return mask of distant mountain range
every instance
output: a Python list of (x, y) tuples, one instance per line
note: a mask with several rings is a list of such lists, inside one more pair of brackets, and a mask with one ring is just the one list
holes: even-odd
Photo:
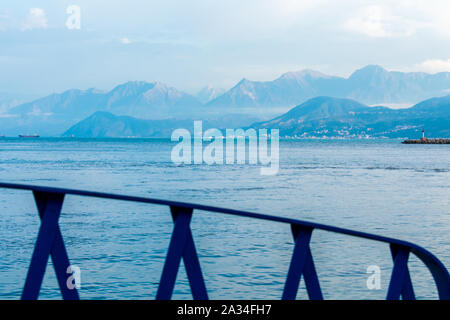
[[(420, 137), (422, 128), (426, 128), (428, 137), (450, 137), (450, 95), (445, 97), (429, 99), (407, 109), (392, 109), (385, 107), (370, 107), (350, 99), (328, 97), (324, 96), (313, 98), (295, 107), (286, 113), (268, 121), (254, 123), (250, 127), (254, 128), (279, 129), (281, 137), (290, 138), (320, 138), (329, 137), (352, 138), (387, 137), (393, 138), (406, 137)], [(84, 137), (169, 137), (175, 128), (186, 128), (192, 131), (193, 121), (163, 120), (144, 120), (123, 116), (116, 116), (110, 113), (100, 112), (96, 113), (72, 127), (63, 136)], [(204, 128), (219, 127), (222, 122), (205, 121)]]
[(279, 129), (282, 137), (306, 138), (317, 137), (387, 137), (391, 138), (408, 137), (421, 137), (421, 132), (424, 127), (429, 137), (450, 137), (450, 95), (439, 98), (434, 98), (421, 102), (410, 108), (404, 109), (392, 109), (385, 107), (370, 107), (350, 99), (336, 98), (322, 96), (311, 99), (297, 106), (286, 113), (269, 121), (255, 123), (251, 127), (256, 128)]
[[(233, 126), (241, 126), (244, 119), (253, 120), (269, 119), (286, 111), (316, 96), (328, 96), (353, 99), (369, 105), (385, 103), (405, 103), (416, 102), (435, 96), (442, 96), (449, 93), (450, 85), (450, 73), (439, 73), (435, 74), (391, 72), (377, 66), (367, 66), (356, 71), (348, 78), (329, 76), (313, 70), (307, 70), (286, 73), (273, 81), (259, 82), (244, 79), (231, 89), (225, 92), (209, 87), (204, 88), (195, 96), (183, 92), (160, 82), (133, 81), (122, 84), (109, 91), (102, 91), (94, 89), (82, 90), (73, 89), (18, 105), (18, 101), (0, 104), (0, 134), (14, 135), (21, 134), (38, 133), (44, 136), (52, 136), (59, 135), (75, 124), (98, 111), (107, 112), (119, 116), (129, 116), (141, 119), (154, 120), (170, 119), (175, 120), (194, 119), (223, 120), (225, 115), (233, 115), (235, 122)], [(221, 126), (229, 125), (229, 119), (225, 119)]]
[(132, 115), (139, 118), (150, 119), (164, 119), (177, 116), (184, 117), (188, 114), (198, 114), (202, 112), (202, 105), (195, 97), (159, 82), (151, 82), (135, 81), (122, 84), (107, 92), (94, 89), (82, 90), (69, 90), (59, 94), (55, 94), (17, 106), (8, 110), (8, 121), (0, 121), (2, 132), (15, 132), (13, 134), (38, 132), (42, 135), (59, 135), (74, 124), (97, 111), (104, 111), (119, 115)]
[(192, 108), (197, 108), (201, 105), (198, 100), (192, 96), (160, 82), (151, 82), (136, 81), (125, 83), (117, 86), (109, 92), (105, 92), (94, 89), (82, 90), (69, 90), (59, 94), (54, 94), (13, 108), (9, 113), (18, 115), (51, 116), (66, 118), (69, 114), (72, 117), (82, 117), (101, 110), (123, 115), (133, 115), (137, 117), (146, 118), (167, 117), (168, 114), (174, 115), (180, 112), (185, 112)]
[(289, 72), (272, 81), (261, 82), (244, 79), (227, 92), (208, 103), (209, 108), (226, 108), (230, 109), (249, 108), (268, 108), (294, 106), (316, 96), (329, 96), (354, 99), (370, 105), (386, 103), (413, 103), (436, 96), (442, 96), (450, 93), (450, 72), (431, 74), (416, 72), (406, 73), (394, 71), (388, 71), (379, 66), (370, 65), (354, 72), (350, 77), (346, 78), (326, 75), (312, 70), (305, 70), (297, 72)]

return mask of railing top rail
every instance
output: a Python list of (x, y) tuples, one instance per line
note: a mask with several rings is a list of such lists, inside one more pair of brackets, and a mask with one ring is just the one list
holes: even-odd
[(116, 194), (82, 190), (31, 185), (7, 183), (0, 183), (0, 188), (14, 189), (63, 194), (117, 200), (145, 203), (175, 207), (194, 209), (205, 211), (221, 213), (259, 219), (283, 223), (300, 225), (306, 227), (363, 238), (397, 245), (411, 248), (412, 250), (429, 251), (413, 243), (393, 238), (334, 226), (302, 220), (245, 211), (199, 204), (143, 197)]

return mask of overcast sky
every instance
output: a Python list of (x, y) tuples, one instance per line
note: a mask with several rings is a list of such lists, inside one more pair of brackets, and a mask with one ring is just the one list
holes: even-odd
[[(94, 87), (107, 90), (120, 83), (132, 80), (161, 81), (191, 93), (207, 85), (228, 89), (244, 77), (251, 80), (272, 80), (284, 72), (310, 68), (326, 73), (347, 76), (356, 69), (368, 64), (378, 64), (390, 70), (435, 72), (450, 71), (450, 0), (383, 1), (341, 0), (165, 0), (158, 1), (140, 0), (68, 0), (2, 0), (0, 4), (0, 92), (47, 94), (73, 88), (84, 89)], [(80, 6), (80, 30), (72, 19), (71, 30), (66, 25), (69, 15), (66, 9), (71, 5)]]

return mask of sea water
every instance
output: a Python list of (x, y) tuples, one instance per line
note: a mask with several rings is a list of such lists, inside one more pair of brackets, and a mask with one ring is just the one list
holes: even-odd
[[(402, 145), (399, 140), (314, 140), (280, 141), (280, 166), (278, 174), (273, 176), (260, 175), (260, 165), (176, 165), (169, 159), (174, 142), (152, 139), (23, 139), (1, 138), (0, 143), (0, 181), (5, 182), (73, 188), (190, 202), (251, 211), (306, 220), (388, 236), (411, 241), (430, 250), (449, 268), (450, 262), (450, 147), (443, 145)], [(80, 268), (80, 298), (87, 299), (154, 299), (173, 227), (168, 207), (71, 196), (67, 196), (63, 208), (60, 225), (71, 263)], [(293, 248), (289, 225), (195, 210), (191, 226), (210, 299), (280, 299)], [(392, 267), (389, 245), (317, 230), (312, 235), (311, 248), (325, 299), (383, 299), (386, 294)], [(39, 220), (31, 191), (0, 189), (0, 299), (16, 299), (20, 297), (39, 227)], [(418, 259), (411, 255), (409, 266), (417, 298), (437, 298), (432, 276)], [(52, 266), (49, 262), (40, 295), (40, 299), (57, 299), (61, 297)], [(181, 263), (173, 299), (191, 299), (191, 295), (186, 274)], [(367, 282), (370, 266), (380, 267), (380, 289), (368, 289)], [(297, 298), (308, 298), (302, 280)]]

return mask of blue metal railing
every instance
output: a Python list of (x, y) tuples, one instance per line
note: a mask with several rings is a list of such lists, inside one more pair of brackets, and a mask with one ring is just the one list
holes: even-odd
[(181, 259), (183, 259), (191, 290), (194, 299), (208, 299), (208, 295), (190, 227), (190, 223), (194, 209), (290, 224), (295, 244), (283, 292), (282, 299), (291, 300), (296, 298), (301, 277), (303, 276), (309, 298), (322, 301), (323, 297), (309, 244), (313, 230), (317, 229), (377, 241), (389, 244), (394, 264), (386, 299), (393, 300), (402, 298), (412, 300), (415, 296), (407, 263), (410, 253), (416, 255), (425, 265), (432, 274), (440, 299), (450, 300), (450, 275), (443, 263), (426, 249), (412, 243), (392, 238), (306, 221), (230, 209), (180, 202), (132, 196), (68, 189), (5, 183), (0, 183), (0, 188), (28, 190), (33, 192), (41, 223), (22, 294), (22, 299), (37, 299), (43, 279), (49, 256), (51, 257), (63, 299), (80, 299), (76, 288), (70, 289), (67, 285), (67, 269), (70, 265), (68, 256), (58, 222), (65, 195), (73, 195), (170, 206), (174, 227), (157, 292), (156, 299), (171, 299)]

